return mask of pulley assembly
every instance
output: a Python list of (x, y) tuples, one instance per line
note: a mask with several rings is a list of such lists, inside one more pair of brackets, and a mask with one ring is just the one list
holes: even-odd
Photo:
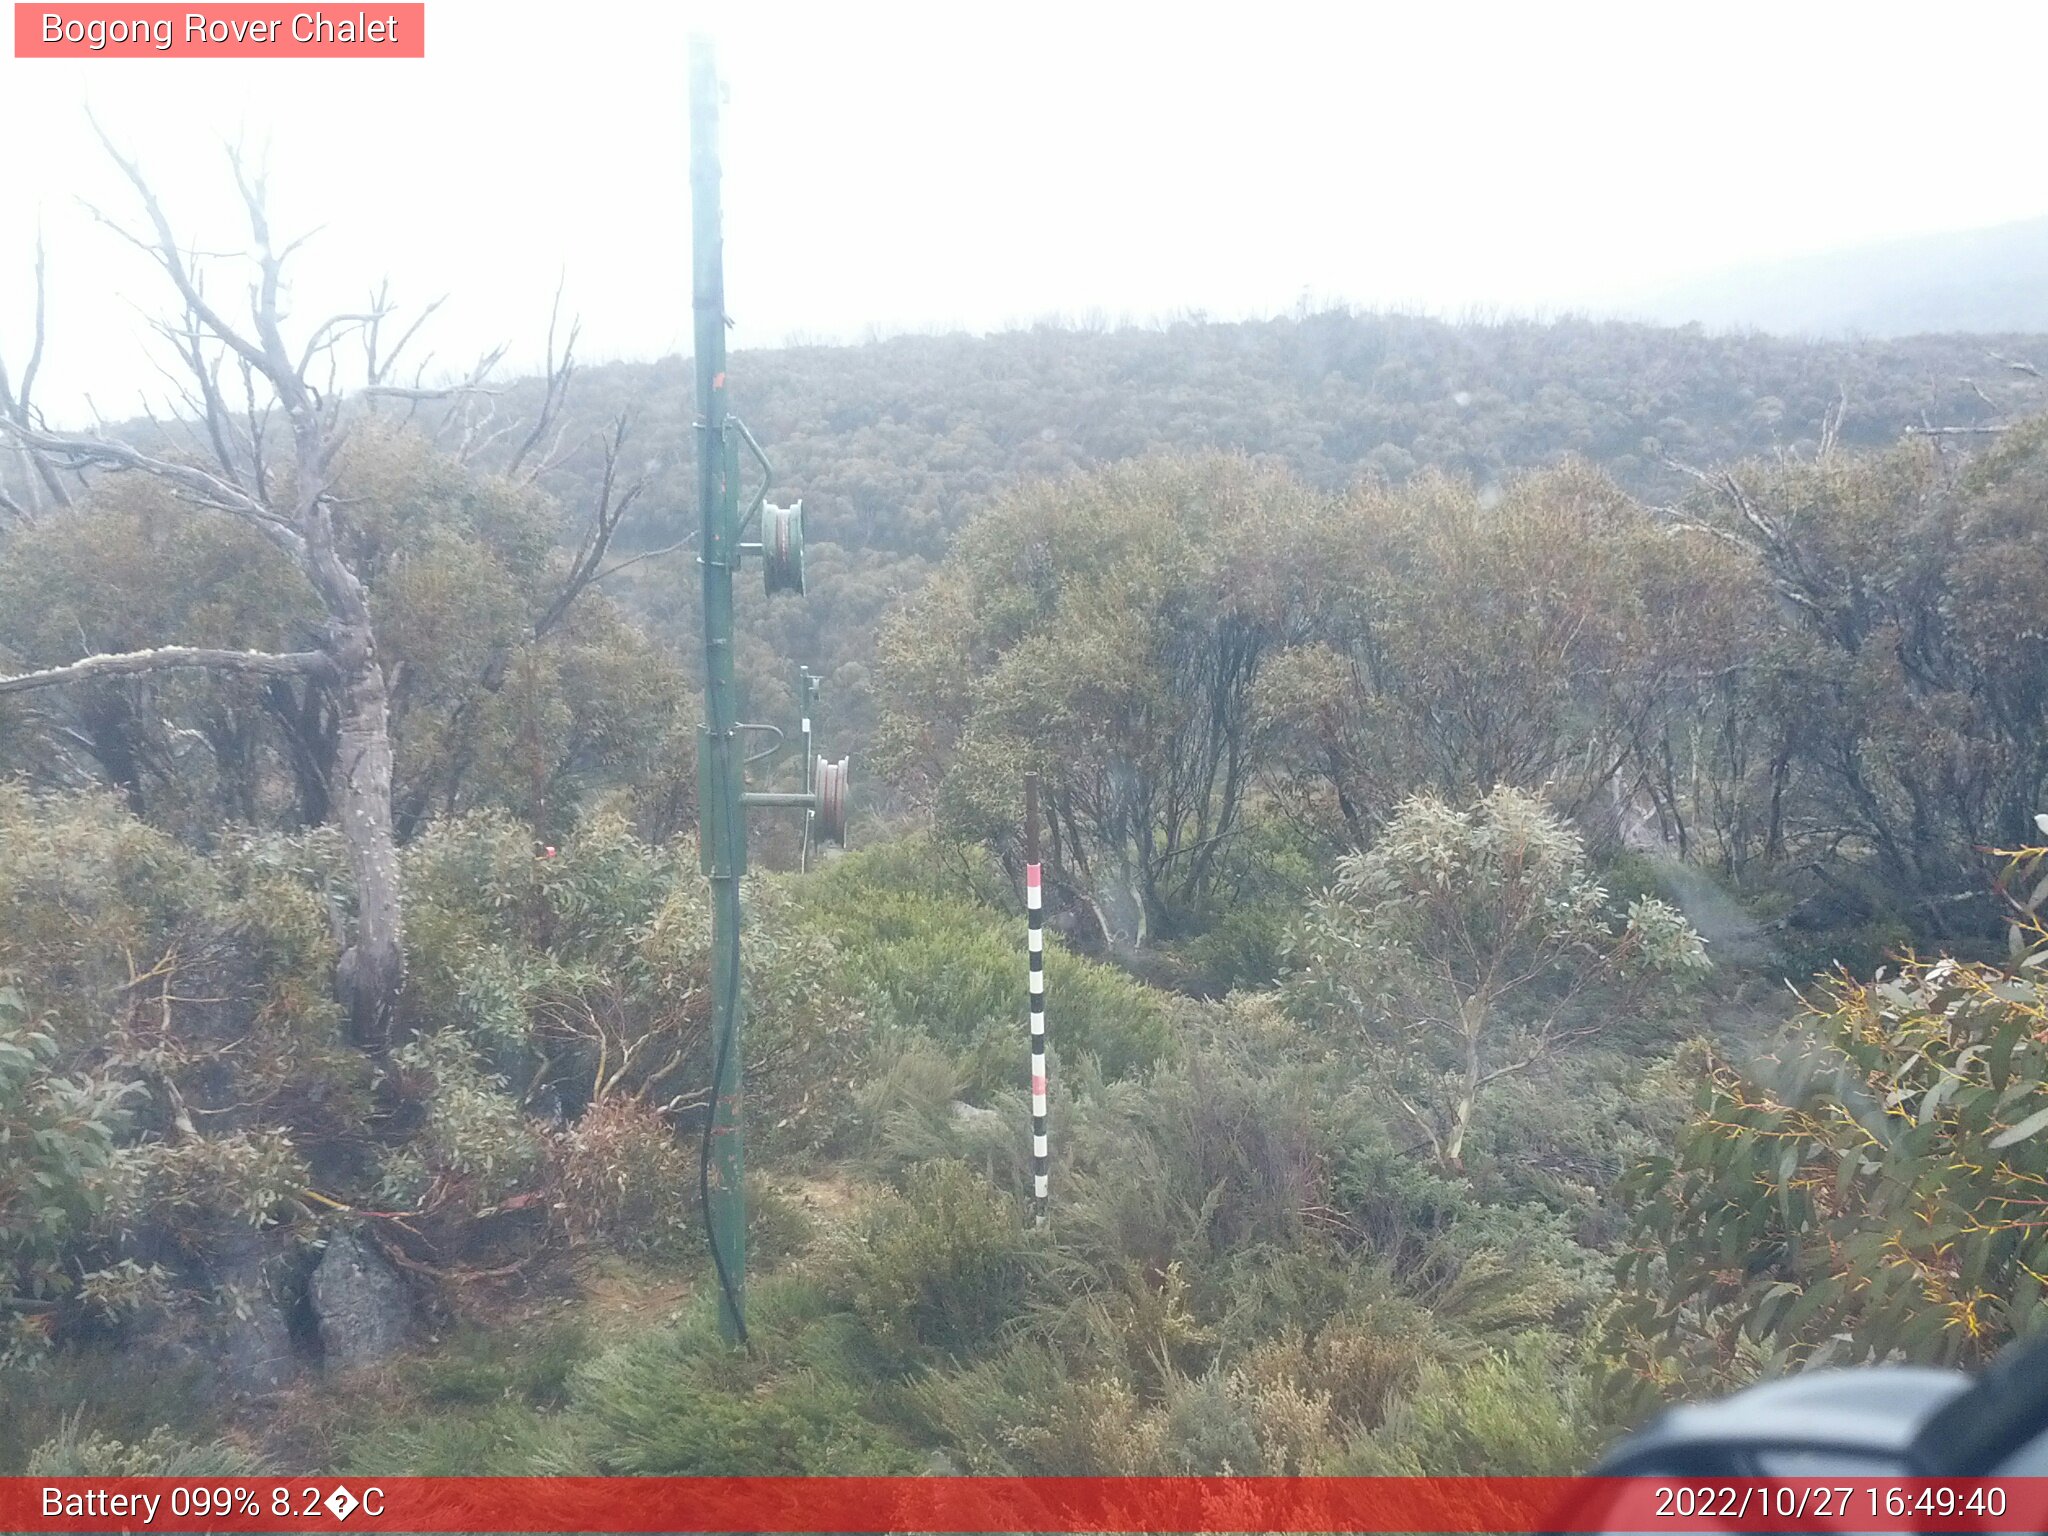
[(802, 507), (800, 500), (787, 507), (763, 506), (761, 538), (765, 593), (770, 597), (784, 593), (800, 596), (805, 594), (805, 578)]
[(798, 667), (796, 680), (801, 721), (793, 741), (777, 726), (739, 721), (736, 732), (772, 734), (775, 743), (743, 760), (748, 767), (758, 762), (769, 767), (785, 760), (792, 745), (804, 770), (801, 790), (749, 790), (742, 793), (741, 802), (745, 807), (802, 810), (806, 814), (801, 850), (801, 867), (807, 869), (811, 848), (829, 842), (841, 848), (846, 847), (851, 760), (843, 757), (833, 761), (814, 751), (813, 740), (821, 679), (804, 667)]
[(816, 804), (815, 827), (819, 840), (828, 840), (843, 849), (846, 845), (848, 788), (849, 784), (849, 760), (843, 757), (834, 762), (820, 756), (815, 760), (814, 775)]
[[(774, 481), (768, 458), (745, 425), (736, 417), (726, 417), (725, 456), (728, 482), (736, 488), (740, 477), (740, 449), (746, 448), (761, 473), (761, 482), (741, 522), (742, 540), (738, 547), (741, 557), (754, 553), (762, 558), (765, 595), (805, 595), (802, 503), (800, 499), (786, 506), (772, 504), (766, 499)], [(744, 534), (758, 523), (758, 539), (746, 540)]]

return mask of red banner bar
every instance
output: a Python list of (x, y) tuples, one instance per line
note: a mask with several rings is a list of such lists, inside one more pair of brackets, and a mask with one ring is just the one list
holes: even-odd
[(383, 1532), (968, 1533), (1021, 1532), (1528, 1532), (2039, 1531), (2048, 1528), (2048, 1479), (1930, 1480), (1868, 1478), (1740, 1480), (1637, 1478), (518, 1478), (249, 1478), (234, 1479), (124, 1478), (0, 1478), (0, 1529), (11, 1531), (301, 1532), (363, 1530)]
[(52, 3), (18, 0), (14, 7), (14, 52), (16, 57), (107, 58), (425, 58), (425, 3), (370, 0), (368, 4), (319, 6), (262, 3), (166, 4)]

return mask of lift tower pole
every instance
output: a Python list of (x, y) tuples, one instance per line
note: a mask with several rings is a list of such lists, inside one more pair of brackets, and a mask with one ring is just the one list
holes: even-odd
[(691, 38), (690, 70), (694, 341), (698, 411), (697, 436), (706, 716), (699, 740), (700, 854), (712, 890), (713, 1100), (700, 1182), (712, 1255), (720, 1286), (720, 1324), (728, 1339), (744, 1340), (745, 1215), (743, 1184), (740, 947), (740, 879), (745, 866), (744, 769), (739, 747), (735, 672), (733, 574), (741, 554), (737, 475), (728, 450), (725, 313), (720, 194), (719, 79), (710, 38)]
[[(765, 597), (805, 594), (802, 500), (784, 506), (768, 503), (774, 473), (757, 440), (728, 408), (719, 146), (720, 85), (712, 43), (700, 34), (691, 39), (690, 71), (694, 337), (698, 409), (697, 436), (706, 712), (698, 743), (699, 859), (712, 893), (713, 1097), (700, 1148), (699, 1193), (719, 1287), (721, 1329), (729, 1340), (744, 1343), (745, 1233), (742, 1078), (741, 877), (746, 873), (746, 809), (804, 811), (803, 868), (814, 841), (846, 847), (849, 761), (814, 756), (812, 726), (820, 681), (805, 668), (798, 677), (802, 790), (747, 790), (747, 765), (785, 758), (789, 739), (779, 726), (739, 720), (734, 647), (734, 574), (747, 555), (761, 559)], [(740, 507), (742, 449), (750, 456), (761, 481), (743, 515)], [(739, 750), (742, 736), (752, 732), (772, 735), (776, 743), (748, 757)]]

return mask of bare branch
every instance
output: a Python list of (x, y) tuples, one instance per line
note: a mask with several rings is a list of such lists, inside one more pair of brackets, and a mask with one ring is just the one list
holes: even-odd
[(314, 358), (324, 349), (339, 341), (350, 328), (366, 329), (381, 320), (383, 311), (353, 312), (331, 316), (313, 329), (302, 350), (296, 372), (303, 376), (310, 370)]
[(1837, 401), (1824, 412), (1816, 455), (1817, 459), (1823, 462), (1833, 457), (1839, 445), (1839, 434), (1848, 409), (1846, 389), (1838, 387)]
[(46, 254), (43, 234), (39, 224), (36, 241), (34, 271), (35, 292), (33, 337), (30, 354), (24, 369), (17, 401), (25, 421), (30, 418), (34, 385), (40, 368), (44, 350), (46, 322)]
[(183, 388), (188, 411), (202, 416), (213, 455), (223, 474), (239, 487), (256, 492), (260, 500), (261, 487), (247, 484), (242, 460), (230, 440), (232, 418), (219, 388), (219, 358), (208, 359), (198, 316), (188, 309), (182, 329), (175, 329), (166, 322), (156, 322), (156, 329), (172, 343), (197, 387), (197, 394)]
[(394, 399), (415, 402), (425, 402), (475, 396), (496, 397), (503, 392), (499, 389), (472, 383), (465, 383), (448, 386), (429, 388), (378, 384), (365, 387), (355, 392), (359, 398)]
[(556, 335), (565, 280), (564, 276), (559, 279), (551, 310), (547, 336), (543, 399), (532, 428), (512, 456), (504, 471), (507, 476), (515, 475), (528, 455), (547, 433), (565, 403), (570, 381), (575, 369), (574, 358), (575, 345), (580, 334), (580, 321), (572, 321), (559, 362), (556, 358)]
[(93, 656), (68, 665), (0, 678), (0, 695), (113, 676), (130, 676), (170, 670), (213, 670), (249, 675), (299, 676), (330, 671), (334, 663), (322, 652), (271, 653), (196, 647), (164, 647), (158, 649)]
[(267, 167), (260, 169), (252, 179), (246, 171), (238, 148), (229, 148), (229, 162), (242, 196), (256, 248), (260, 278), (251, 311), (268, 365), (264, 370), (294, 416), (313, 404), (302, 374), (293, 367), (281, 333), (278, 294), (284, 260), (305, 238), (292, 242), (282, 254), (273, 249), (267, 209)]
[(599, 572), (591, 578), (590, 584), (595, 585), (618, 573), (642, 562), (672, 554), (691, 545), (697, 537), (697, 530), (692, 530), (681, 539), (656, 549), (648, 550), (622, 560)]
[(561, 619), (582, 592), (595, 580), (616, 530), (645, 485), (643, 478), (617, 494), (618, 471), (622, 452), (630, 431), (630, 416), (621, 415), (605, 442), (605, 467), (591, 523), (560, 592), (536, 622), (532, 632), (538, 640)]
[(371, 309), (379, 316), (369, 327), (365, 338), (366, 360), (366, 385), (373, 386), (384, 384), (409, 345), (429, 318), (437, 312), (445, 301), (445, 295), (428, 303), (400, 336), (387, 354), (380, 356), (382, 321), (395, 312), (396, 307), (388, 301), (389, 284), (387, 279), (372, 297)]
[(236, 358), (244, 386), (245, 402), (244, 419), (249, 443), (251, 488), (257, 499), (268, 505), (269, 493), (264, 447), (272, 402), (267, 399), (259, 411), (256, 399), (255, 372), (246, 359)]
[(124, 470), (139, 471), (177, 487), (210, 506), (285, 532), (293, 532), (290, 522), (239, 487), (204, 470), (150, 455), (112, 438), (53, 433), (29, 428), (14, 421), (0, 421), (0, 428), (35, 451)]
[[(4, 360), (0, 360), (0, 416), (30, 427), (37, 419), (33, 404), (33, 390), (43, 357), (46, 335), (46, 254), (42, 232), (39, 225), (35, 244), (33, 323), (31, 349), (18, 391), (11, 389)], [(16, 445), (26, 466), (58, 507), (70, 505), (70, 493), (52, 465), (41, 455), (22, 443)], [(33, 509), (10, 502), (11, 509), (25, 522), (33, 519)], [(27, 487), (32, 498), (37, 494), (33, 482)]]
[[(95, 216), (152, 256), (171, 279), (187, 305), (217, 337), (251, 363), (283, 391), (275, 361), (264, 350), (224, 319), (207, 301), (186, 262), (174, 232), (151, 187), (136, 163), (124, 155), (89, 110), (87, 116), (100, 142), (138, 194), (157, 238), (153, 245), (93, 209)], [(238, 181), (247, 197), (249, 190), (237, 158), (231, 155)]]
[(574, 448), (566, 446), (570, 423), (564, 419), (557, 428), (555, 438), (549, 448), (527, 472), (525, 478), (529, 484), (538, 484), (572, 456)]

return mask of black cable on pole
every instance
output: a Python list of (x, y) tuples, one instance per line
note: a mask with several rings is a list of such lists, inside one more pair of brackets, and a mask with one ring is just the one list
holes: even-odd
[(738, 1340), (744, 1348), (751, 1347), (742, 1307), (720, 1247), (710, 1208), (709, 1173), (712, 1143), (717, 1113), (717, 1096), (724, 1073), (730, 1041), (730, 1031), (721, 1031), (714, 1057), (710, 1098), (700, 1142), (699, 1174), (700, 1214), (717, 1278), (728, 1309), (732, 1315)]

